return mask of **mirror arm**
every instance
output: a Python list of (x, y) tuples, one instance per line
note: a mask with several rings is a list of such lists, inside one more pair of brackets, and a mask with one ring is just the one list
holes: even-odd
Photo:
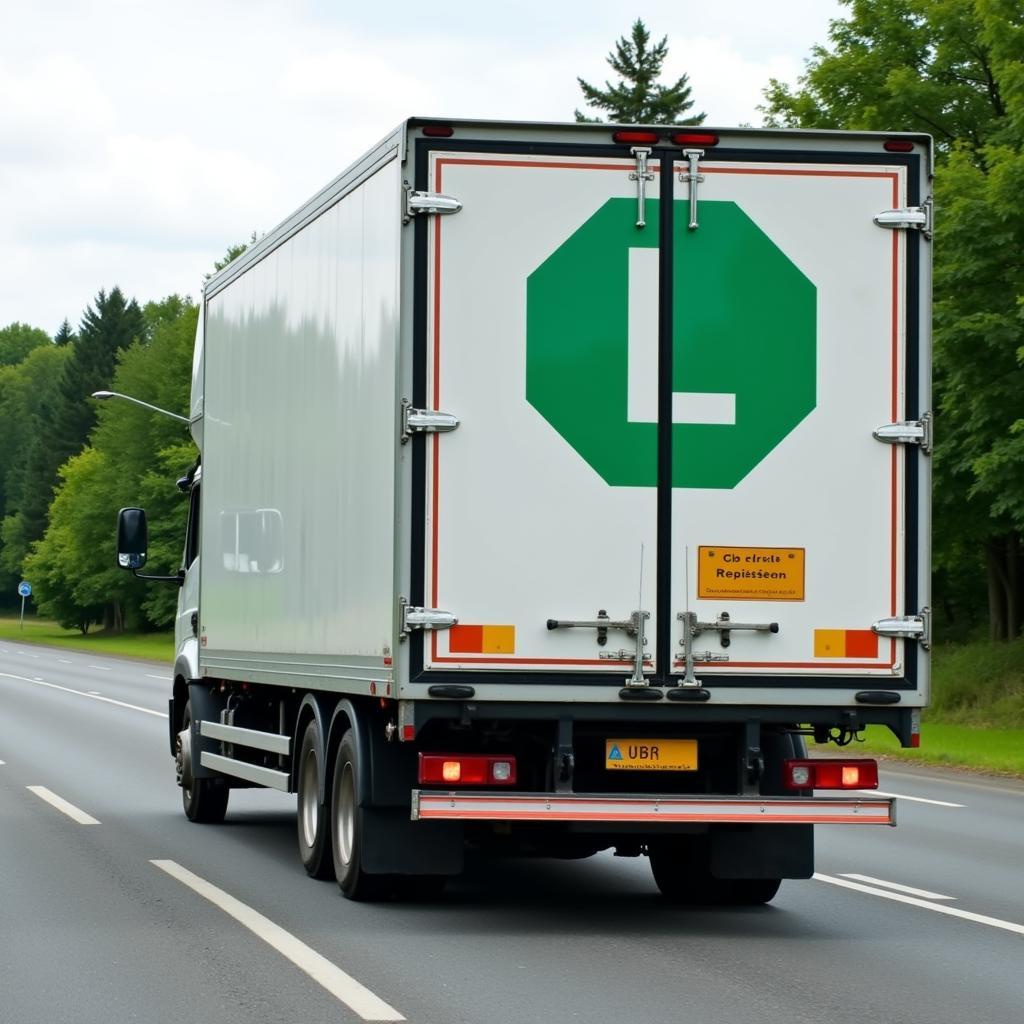
[(136, 578), (150, 581), (169, 582), (176, 583), (179, 587), (184, 584), (185, 576), (185, 570), (180, 570), (173, 576), (154, 575), (142, 574), (133, 568), (132, 574)]

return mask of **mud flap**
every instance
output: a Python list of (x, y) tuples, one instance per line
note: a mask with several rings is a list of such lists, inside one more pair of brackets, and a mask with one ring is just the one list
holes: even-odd
[(464, 840), (462, 824), (457, 822), (423, 822), (410, 820), (408, 809), (372, 807), (363, 807), (363, 844), (361, 852), (362, 867), (369, 874), (441, 875), (454, 875), (462, 872)]
[(803, 879), (810, 878), (814, 871), (814, 842), (813, 825), (781, 825), (729, 826), (713, 827), (710, 832), (710, 869), (713, 876), (724, 879), (745, 879), (778, 878)]

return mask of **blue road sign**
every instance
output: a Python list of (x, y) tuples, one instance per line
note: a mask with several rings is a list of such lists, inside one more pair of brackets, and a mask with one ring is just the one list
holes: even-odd
[(32, 592), (32, 587), (30, 583), (26, 582), (21, 582), (18, 586), (18, 594), (23, 597), (31, 596)]

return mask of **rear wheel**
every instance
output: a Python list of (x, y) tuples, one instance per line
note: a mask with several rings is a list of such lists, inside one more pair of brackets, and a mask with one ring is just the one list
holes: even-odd
[(297, 835), (300, 857), (306, 871), (311, 877), (323, 879), (333, 877), (334, 867), (331, 852), (331, 831), (327, 806), (320, 795), (327, 790), (322, 785), (324, 766), (322, 759), (319, 729), (315, 720), (311, 720), (305, 729), (300, 747), (297, 776)]
[(221, 823), (225, 817), (230, 791), (224, 779), (215, 778), (193, 778), (193, 756), (191, 744), (191, 702), (186, 702), (183, 717), (183, 727), (176, 740), (176, 771), (182, 792), (183, 809), (189, 820), (198, 823)]
[(671, 902), (689, 906), (752, 906), (766, 904), (772, 900), (780, 888), (781, 879), (720, 879), (711, 874), (708, 858), (708, 844), (698, 836), (688, 843), (666, 840), (650, 843), (648, 851), (654, 880), (662, 894)]
[(361, 867), (364, 826), (364, 816), (358, 801), (361, 767), (353, 731), (349, 729), (342, 737), (335, 756), (330, 805), (331, 841), (333, 865), (336, 879), (344, 895), (351, 900), (370, 900), (379, 896), (387, 880), (385, 876), (368, 875)]

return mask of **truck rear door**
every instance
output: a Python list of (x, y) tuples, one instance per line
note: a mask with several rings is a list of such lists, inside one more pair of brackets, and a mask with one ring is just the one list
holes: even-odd
[(890, 157), (878, 154), (802, 150), (620, 148), (621, 156), (531, 146), (527, 152), (434, 148), (426, 158), (426, 188), (458, 198), (462, 210), (424, 223), (417, 403), (458, 417), (458, 429), (426, 438), (414, 524), (414, 604), (458, 618), (456, 626), (414, 636), (413, 677), (472, 671), (480, 678), (538, 680), (541, 671), (581, 682), (637, 682), (638, 651), (647, 680), (663, 685), (721, 685), (726, 701), (793, 686), (807, 690), (855, 676), (876, 676), (911, 689), (916, 644), (886, 634), (887, 621), (919, 610), (919, 454), (873, 436), (920, 414), (917, 277), (907, 269), (920, 237), (875, 223), (878, 215), (920, 201), (914, 162)]

